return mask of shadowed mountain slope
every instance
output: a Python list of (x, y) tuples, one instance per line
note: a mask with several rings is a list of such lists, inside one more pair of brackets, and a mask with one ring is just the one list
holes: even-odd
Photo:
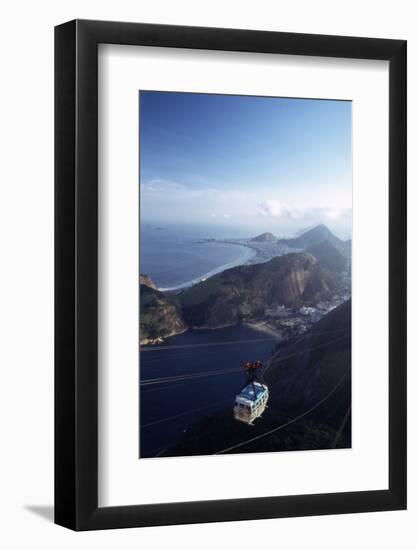
[(252, 427), (233, 419), (233, 403), (191, 427), (177, 444), (165, 450), (162, 456), (196, 455), (220, 453), (262, 452), (340, 448), (351, 447), (351, 421), (350, 417), (351, 395), (351, 304), (349, 300), (331, 312), (315, 325), (309, 333), (282, 348), (269, 360), (264, 377), (270, 392), (269, 406)]
[(336, 287), (335, 277), (322, 270), (315, 257), (307, 253), (292, 253), (287, 255), (274, 258), (266, 263), (236, 267), (225, 271), (185, 291), (180, 297), (184, 320), (189, 326), (214, 328), (238, 323), (247, 317), (263, 315), (266, 308), (282, 305), (292, 307), (312, 304), (330, 296)]
[(348, 265), (348, 261), (346, 257), (342, 255), (336, 247), (326, 240), (322, 242), (311, 245), (306, 250), (313, 255), (318, 261), (321, 267), (330, 271), (337, 272), (341, 272), (346, 270)]

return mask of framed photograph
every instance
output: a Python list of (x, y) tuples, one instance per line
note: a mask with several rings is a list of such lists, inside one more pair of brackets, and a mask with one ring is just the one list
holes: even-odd
[(75, 20), (55, 28), (55, 252), (56, 264), (55, 397), (55, 523), (76, 530), (84, 530), (406, 509), (406, 41), (396, 40)]

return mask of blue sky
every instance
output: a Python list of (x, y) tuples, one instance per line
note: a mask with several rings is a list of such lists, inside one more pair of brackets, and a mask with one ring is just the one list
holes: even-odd
[(140, 107), (140, 162), (141, 212), (143, 221), (213, 224), (248, 225), (285, 234), (316, 223), (325, 223), (333, 229), (349, 236), (351, 224), (352, 161), (351, 156), (351, 102), (315, 100), (142, 91), (139, 95)]

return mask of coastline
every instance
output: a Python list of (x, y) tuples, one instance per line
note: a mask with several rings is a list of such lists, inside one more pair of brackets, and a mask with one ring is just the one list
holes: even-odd
[(147, 339), (139, 342), (139, 348), (143, 346), (151, 346), (159, 344), (161, 344), (167, 340), (167, 339), (184, 333), (188, 331), (190, 327), (187, 327), (182, 330), (176, 332), (172, 332), (162, 337), (162, 336), (155, 339)]
[(166, 336), (155, 338), (157, 339), (143, 341), (139, 343), (139, 347), (144, 346), (151, 346), (161, 344), (170, 338), (187, 332), (190, 330), (197, 331), (213, 331), (220, 330), (231, 327), (241, 326), (245, 326), (259, 332), (266, 334), (275, 338), (280, 342), (284, 341), (285, 339), (280, 331), (271, 327), (266, 321), (249, 321), (251, 320), (241, 323), (227, 324), (214, 327), (207, 326), (197, 327), (187, 327), (182, 330), (165, 335)]
[[(221, 243), (224, 244), (231, 244), (234, 246), (239, 246), (244, 249), (246, 253), (238, 260), (232, 261), (215, 268), (204, 274), (191, 280), (172, 287), (157, 287), (157, 290), (164, 292), (170, 292), (174, 291), (183, 290), (201, 282), (228, 269), (239, 266), (244, 265), (251, 260), (255, 258), (258, 254), (258, 252), (255, 248), (238, 243)], [(247, 251), (250, 251), (249, 255)]]

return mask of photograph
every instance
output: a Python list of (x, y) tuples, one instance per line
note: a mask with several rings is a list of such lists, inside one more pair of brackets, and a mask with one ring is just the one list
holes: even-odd
[(17, 550), (41, 546), (43, 550), (113, 550), (115, 546), (125, 550), (208, 550), (225, 545), (251, 547), (270, 540), (290, 550), (318, 547), (322, 550), (359, 550), (369, 539), (378, 550), (417, 547), (417, 398), (417, 213), (417, 154), (416, 107), (417, 73), (417, 22), (414, 5), (400, 0), (376, 11), (373, 3), (330, 10), (330, 1), (288, 3), (212, 1), (206, 4), (186, 1), (124, 2), (26, 0), (4, 4), (1, 127), (7, 149), (1, 161), (2, 282), (1, 407), (2, 429), (0, 549)]
[(351, 101), (154, 91), (139, 91), (140, 238), (140, 361), (139, 458), (351, 448), (351, 274), (352, 184)]

